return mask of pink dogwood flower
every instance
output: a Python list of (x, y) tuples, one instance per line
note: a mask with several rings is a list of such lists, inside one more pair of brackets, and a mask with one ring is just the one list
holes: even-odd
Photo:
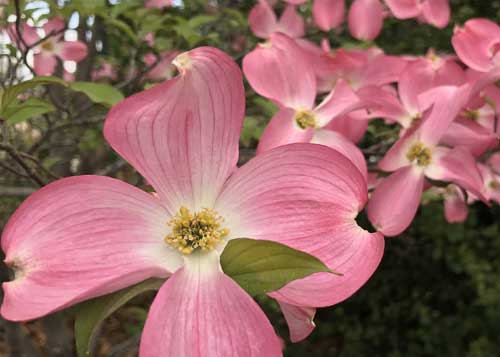
[(423, 22), (430, 24), (438, 28), (443, 28), (448, 25), (450, 18), (450, 11), (449, 0), (385, 0), (385, 2), (395, 17), (399, 19), (404, 19), (417, 18)]
[(355, 92), (364, 87), (373, 86), (377, 87), (396, 82), (400, 79), (401, 74), (408, 64), (408, 60), (404, 58), (384, 54), (381, 49), (374, 47), (364, 50), (358, 49), (348, 50), (340, 48), (332, 51), (327, 41), (322, 41), (323, 52), (313, 56), (309, 50), (311, 65), (315, 71), (318, 82), (318, 91), (323, 92), (328, 92), (333, 89), (339, 79), (344, 79), (351, 87)]
[(397, 95), (391, 91), (383, 87), (371, 86), (361, 90), (357, 93), (367, 101), (370, 101), (376, 109), (370, 115), (375, 118), (383, 118), (400, 124), (405, 130), (410, 128), (414, 123), (422, 118), (426, 109), (418, 99), (421, 94), (435, 87), (446, 85), (453, 85), (458, 86), (464, 84), (466, 80), (465, 72), (452, 58), (438, 57), (431, 51), (428, 56), (424, 58), (417, 58), (408, 64), (398, 80), (398, 86)]
[(321, 104), (315, 106), (316, 90), (316, 80), (314, 71), (302, 49), (291, 39), (285, 35), (277, 33), (272, 35), (268, 43), (261, 45), (245, 56), (243, 63), (243, 70), (252, 88), (259, 94), (278, 103), (280, 108), (266, 128), (260, 140), (257, 152), (260, 153), (281, 145), (300, 142), (314, 142), (334, 147), (350, 157), (358, 166), (362, 172), (366, 174), (366, 164), (362, 155), (357, 147), (340, 134), (323, 129), (334, 119), (364, 106), (348, 84), (341, 80)]
[(243, 237), (276, 241), (315, 256), (343, 276), (326, 273), (318, 273), (291, 283), (271, 294), (282, 303), (295, 306), (326, 306), (347, 298), (363, 285), (377, 267), (383, 254), (384, 241), (382, 234), (365, 232), (354, 221), (367, 199), (366, 183), (363, 176), (347, 157), (325, 146), (309, 144), (286, 145), (263, 153), (237, 169), (239, 138), (245, 111), (243, 82), (239, 68), (226, 54), (214, 48), (202, 47), (179, 55), (173, 60), (181, 73), (173, 79), (129, 98), (112, 108), (105, 121), (104, 135), (112, 147), (139, 171), (155, 190), (157, 194), (150, 194), (116, 179), (92, 175), (71, 177), (49, 184), (29, 197), (11, 217), (2, 234), (1, 244), (6, 256), (5, 262), (16, 271), (14, 280), (3, 283), (4, 299), (0, 311), (4, 318), (16, 321), (34, 319), (91, 298), (109, 293), (152, 277), (168, 278), (159, 291), (150, 309), (141, 339), (140, 352), (141, 357), (174, 356), (204, 357), (263, 356), (281, 356), (281, 343), (263, 312), (245, 291), (221, 271), (219, 258), (228, 240)]
[[(87, 56), (87, 47), (82, 41), (64, 41), (62, 33), (60, 33), (65, 27), (64, 19), (57, 17), (51, 19), (42, 26), (46, 35), (54, 34), (33, 48), (34, 52), (34, 70), (37, 75), (52, 75), (55, 71), (57, 64), (57, 59), (79, 62)], [(22, 30), (22, 37), (28, 46), (35, 44), (41, 39), (35, 28), (23, 23)], [(16, 36), (14, 27), (10, 31), (11, 34)]]
[(500, 67), (500, 57), (499, 53), (500, 45), (500, 26), (490, 20), (478, 18), (467, 21), (462, 28), (456, 26), (455, 32), (452, 38), (452, 43), (455, 50), (461, 61), (474, 70), (481, 72), (487, 72)]
[(434, 180), (453, 182), (484, 199), (482, 192), (483, 181), (474, 157), (466, 148), (459, 146), (452, 149), (443, 146), (439, 146), (441, 139), (451, 123), (466, 103), (470, 94), (470, 85), (466, 84), (460, 87), (450, 86), (438, 87), (422, 95), (427, 97), (424, 101), (432, 100), (433, 104), (432, 108), (417, 126), (405, 133), (403, 137), (396, 142), (379, 163), (380, 169), (393, 173), (382, 181), (375, 189), (368, 205), (368, 216), (374, 227), (385, 235), (392, 236), (398, 235), (408, 227), (416, 213), (423, 190), (425, 177)]
[(281, 16), (278, 20), (274, 11), (267, 0), (260, 0), (251, 10), (249, 14), (248, 21), (250, 28), (254, 35), (260, 38), (266, 39), (270, 37), (272, 33), (279, 32), (283, 33), (293, 38), (298, 38), (304, 36), (305, 32), (305, 27), (303, 18), (297, 13), (295, 5), (291, 4), (287, 5)]
[[(483, 177), (484, 184), (483, 191), (485, 196), (488, 201), (494, 201), (498, 204), (500, 204), (500, 175), (492, 167), (490, 161), (485, 164), (479, 164), (479, 168), (481, 173)], [(474, 201), (479, 198), (473, 194), (470, 194), (470, 201)]]
[(499, 114), (500, 106), (500, 91), (496, 85), (490, 85), (480, 90), (477, 95), (473, 96), (458, 118), (452, 123), (442, 139), (442, 143), (448, 146), (454, 147), (459, 145), (467, 147), (474, 156), (478, 157), (487, 151), (496, 147), (499, 143), (498, 137), (500, 130), (497, 118)]

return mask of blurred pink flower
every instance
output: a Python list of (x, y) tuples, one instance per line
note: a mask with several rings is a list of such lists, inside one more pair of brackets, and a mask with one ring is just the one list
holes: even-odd
[(490, 20), (478, 18), (476, 19), (468, 20), (462, 28), (456, 26), (455, 31), (452, 39), (452, 43), (455, 50), (461, 61), (474, 70), (481, 72), (487, 72), (500, 67), (500, 56), (499, 52), (500, 46), (500, 26)]
[(96, 81), (104, 79), (109, 80), (116, 80), (117, 76), (117, 72), (116, 70), (111, 63), (107, 62), (103, 62), (99, 67), (99, 68), (93, 70), (91, 74), (92, 80)]
[[(314, 255), (343, 276), (321, 272), (293, 282), (271, 294), (282, 303), (298, 307), (298, 311), (285, 307), (290, 321), (301, 311), (300, 306), (327, 306), (347, 298), (363, 285), (377, 267), (383, 254), (384, 240), (380, 233), (370, 233), (360, 228), (354, 219), (367, 200), (366, 182), (359, 170), (343, 155), (325, 146), (308, 144), (294, 144), (267, 151), (237, 169), (239, 138), (245, 111), (243, 80), (238, 67), (227, 55), (216, 49), (204, 47), (181, 54), (174, 61), (181, 75), (129, 98), (112, 108), (105, 122), (104, 135), (112, 147), (138, 170), (156, 190), (155, 196), (115, 179), (91, 175), (66, 178), (49, 184), (29, 197), (12, 216), (3, 231), (1, 243), (6, 256), (5, 262), (15, 270), (15, 280), (3, 283), (4, 295), (1, 311), (3, 318), (16, 321), (34, 319), (91, 298), (109, 293), (152, 277), (168, 278), (158, 293), (149, 312), (141, 339), (140, 352), (141, 357), (174, 356), (212, 357), (255, 356), (282, 356), (281, 343), (263, 312), (245, 291), (221, 271), (219, 258), (228, 240), (243, 237), (276, 241)], [(186, 239), (183, 226), (198, 224), (200, 220), (206, 220), (205, 234)], [(308, 332), (297, 326), (296, 338), (304, 337)], [(310, 319), (311, 309), (303, 312)]]
[(156, 8), (161, 9), (167, 7), (169, 7), (173, 5), (173, 1), (171, 0), (146, 0), (145, 3), (145, 7), (148, 8)]
[[(37, 75), (52, 75), (56, 69), (57, 63), (57, 59), (79, 62), (87, 56), (87, 47), (82, 41), (64, 41), (62, 33), (65, 27), (64, 19), (57, 17), (49, 20), (43, 27), (46, 35), (55, 34), (33, 47), (34, 55), (34, 70)], [(40, 36), (37, 34), (36, 29), (26, 24), (22, 24), (22, 38), (29, 47), (41, 40)], [(18, 35), (15, 30), (15, 25), (10, 25), (9, 32), (14, 41)]]
[(277, 18), (271, 6), (267, 0), (259, 0), (258, 4), (255, 5), (250, 12), (248, 20), (250, 28), (256, 37), (265, 39), (269, 38), (272, 33), (279, 32), (283, 33), (291, 37), (295, 38), (304, 36), (305, 31), (304, 26), (304, 21), (300, 15), (296, 11), (296, 7), (293, 5), (287, 5), (279, 20)]
[(450, 18), (450, 11), (449, 0), (385, 0), (388, 7), (396, 18), (401, 19), (417, 18), (423, 22), (430, 24), (438, 28), (443, 28), (448, 25)]
[(309, 59), (318, 79), (318, 90), (322, 92), (328, 92), (334, 87), (339, 79), (344, 79), (351, 87), (355, 91), (368, 86), (382, 86), (389, 83), (396, 82), (400, 79), (402, 73), (409, 61), (403, 57), (393, 56), (384, 54), (382, 50), (376, 47), (372, 47), (366, 50), (357, 49), (349, 50), (341, 48), (331, 51), (327, 41), (322, 41), (323, 50), (319, 53), (315, 53), (309, 50)]

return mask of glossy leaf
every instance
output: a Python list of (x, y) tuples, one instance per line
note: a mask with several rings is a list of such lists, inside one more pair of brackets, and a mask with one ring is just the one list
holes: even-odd
[(333, 273), (327, 266), (314, 256), (291, 248), (276, 242), (263, 240), (256, 240), (244, 238), (230, 240), (221, 256), (221, 265), (224, 272), (234, 280), (251, 295), (257, 295), (277, 290), (294, 280), (300, 279), (319, 272), (328, 272)]
[(5, 108), (1, 116), (10, 124), (14, 124), (22, 122), (33, 117), (55, 111), (55, 107), (50, 103), (46, 101), (32, 97), (21, 103), (12, 104)]
[(96, 333), (100, 324), (115, 311), (121, 307), (133, 298), (146, 291), (158, 290), (165, 281), (162, 279), (149, 279), (141, 283), (114, 293), (90, 300), (79, 305), (76, 311), (75, 326), (75, 338), (78, 357), (90, 356), (96, 339)]
[(110, 85), (98, 83), (82, 82), (74, 82), (69, 84), (73, 90), (82, 92), (88, 96), (93, 102), (97, 103), (102, 104), (109, 107), (119, 102), (124, 99), (123, 95), (119, 90), (115, 88)]
[(29, 89), (31, 89), (39, 85), (57, 84), (66, 86), (66, 82), (61, 79), (56, 77), (44, 76), (40, 76), (27, 81), (23, 82), (7, 88), (2, 92), (0, 92), (0, 112), (2, 115), (5, 108), (16, 99), (18, 95)]

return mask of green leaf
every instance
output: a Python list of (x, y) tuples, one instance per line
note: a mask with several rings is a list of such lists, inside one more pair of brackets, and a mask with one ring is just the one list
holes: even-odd
[(224, 272), (234, 280), (252, 296), (278, 290), (289, 282), (306, 277), (314, 273), (321, 272), (328, 272), (333, 273), (325, 264), (315, 257), (276, 242), (263, 240), (256, 240), (245, 238), (240, 238), (229, 241), (221, 256), (221, 265)]
[(96, 334), (98, 328), (101, 323), (115, 311), (136, 296), (146, 291), (154, 290), (158, 290), (165, 281), (162, 279), (150, 279), (133, 286), (105, 296), (90, 300), (79, 305), (76, 312), (75, 327), (75, 338), (78, 357), (91, 356), (92, 347), (95, 342)]
[(127, 23), (118, 19), (110, 18), (105, 18), (105, 20), (108, 24), (113, 26), (115, 27), (129, 37), (135, 44), (139, 43), (139, 40), (134, 31)]
[(107, 106), (111, 106), (119, 102), (124, 99), (123, 94), (117, 89), (112, 86), (107, 84), (86, 82), (73, 82), (69, 84), (71, 89), (77, 91), (82, 92), (88, 96), (93, 102), (102, 104)]
[(36, 98), (30, 98), (25, 101), (21, 103), (14, 103), (5, 108), (2, 114), (3, 118), (6, 119), (9, 124), (15, 124), (24, 121), (33, 117), (55, 111), (55, 107), (50, 103), (46, 101)]
[(3, 110), (12, 102), (16, 99), (18, 95), (27, 90), (35, 87), (39, 85), (58, 84), (66, 86), (66, 82), (61, 79), (56, 77), (44, 76), (40, 76), (24, 82), (22, 82), (13, 86), (9, 87), (2, 92), (0, 92), (0, 112), (3, 116)]

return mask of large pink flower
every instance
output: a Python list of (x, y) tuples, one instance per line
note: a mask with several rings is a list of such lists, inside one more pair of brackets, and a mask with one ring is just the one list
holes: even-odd
[[(49, 20), (43, 27), (46, 35), (55, 34), (34, 47), (34, 70), (37, 75), (50, 75), (54, 73), (57, 65), (57, 59), (79, 62), (87, 56), (87, 47), (82, 41), (64, 41), (63, 36), (60, 32), (65, 28), (64, 19), (57, 17)], [(28, 46), (33, 45), (41, 39), (34, 28), (24, 23), (22, 29), (22, 37)], [(15, 38), (17, 35), (13, 26), (10, 30), (11, 37)]]
[[(276, 292), (275, 297), (285, 304), (297, 306), (324, 306), (343, 300), (352, 294), (371, 276), (382, 256), (384, 243), (381, 234), (367, 232), (358, 227), (354, 219), (367, 200), (366, 184), (362, 174), (345, 156), (325, 146), (309, 144), (294, 144), (270, 150), (237, 169), (239, 135), (244, 116), (244, 89), (240, 70), (230, 58), (219, 50), (204, 47), (180, 54), (174, 61), (181, 74), (175, 78), (129, 98), (112, 109), (105, 122), (104, 135), (113, 148), (136, 168), (155, 189), (156, 195), (144, 192), (119, 180), (97, 176), (77, 176), (56, 181), (30, 196), (13, 215), (4, 230), (1, 241), (7, 262), (15, 271), (15, 280), (3, 284), (5, 296), (1, 309), (2, 317), (15, 321), (33, 319), (61, 309), (87, 299), (112, 292), (151, 277), (168, 277), (155, 299), (145, 325), (140, 348), (140, 356), (187, 356), (192, 357), (281, 356), (281, 344), (266, 316), (246, 293), (222, 271), (219, 258), (228, 240), (241, 237), (273, 240), (316, 256), (343, 276), (321, 273), (295, 281)], [(202, 223), (204, 233), (192, 233)]]

